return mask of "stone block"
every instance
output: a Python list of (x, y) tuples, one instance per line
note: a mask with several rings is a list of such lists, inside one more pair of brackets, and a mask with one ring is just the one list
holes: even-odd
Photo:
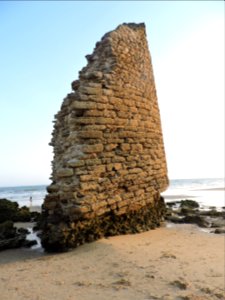
[(79, 132), (78, 136), (81, 138), (86, 139), (102, 139), (103, 135), (103, 132), (102, 131), (94, 130), (86, 130)]
[(96, 118), (92, 117), (77, 117), (74, 121), (75, 123), (80, 124), (85, 124), (89, 125), (97, 123), (96, 122)]
[(100, 79), (98, 80), (102, 79), (103, 75), (103, 73), (99, 71), (94, 71), (90, 72), (87, 72), (81, 76), (84, 78), (87, 79)]
[(96, 189), (100, 186), (94, 181), (90, 181), (92, 182), (81, 182), (80, 184), (81, 190), (85, 191), (96, 190), (98, 190)]
[[(111, 151), (115, 149), (118, 145), (119, 144), (109, 144), (105, 145), (105, 150), (107, 151)], [(114, 156), (114, 155), (113, 154), (113, 156)]]
[(70, 159), (67, 163), (68, 166), (73, 168), (80, 167), (84, 166), (85, 165), (85, 161), (83, 160), (76, 159), (74, 158), (75, 159)]
[(96, 144), (92, 145), (86, 145), (83, 150), (84, 153), (95, 153), (102, 152), (104, 148), (103, 144)]
[(130, 150), (131, 147), (129, 143), (124, 143), (120, 145), (122, 151), (126, 151), (125, 152)]
[(58, 169), (57, 172), (57, 177), (69, 177), (73, 176), (74, 172), (73, 174), (73, 169), (69, 168), (60, 168), (62, 169)]
[(83, 182), (89, 181), (98, 180), (98, 176), (94, 175), (96, 176), (92, 175), (81, 175), (80, 177), (80, 181)]
[(85, 111), (84, 116), (87, 117), (101, 117), (102, 116), (102, 112), (100, 110), (96, 109), (91, 109), (93, 110), (89, 110)]
[(100, 96), (102, 93), (102, 91), (100, 87), (98, 85), (98, 87), (82, 86), (83, 87), (79, 87), (79, 92), (84, 94), (91, 95), (96, 95)]
[(96, 107), (97, 106), (95, 102), (85, 101), (74, 101), (71, 106), (73, 108), (71, 109), (82, 110), (95, 109)]
[(86, 159), (85, 161), (85, 165), (88, 166), (98, 165), (102, 163), (102, 160), (97, 158), (95, 159)]
[(142, 173), (142, 169), (140, 168), (131, 168), (130, 170), (129, 168), (129, 173), (132, 174), (133, 174), (136, 173), (134, 174), (141, 173)]
[(100, 174), (105, 172), (106, 170), (106, 166), (104, 165), (98, 165), (96, 166), (95, 166), (92, 172), (92, 174)]
[(115, 122), (115, 120), (111, 118), (104, 117), (100, 117), (94, 121), (96, 122), (94, 123), (99, 124), (103, 124), (107, 125), (110, 124), (114, 124)]

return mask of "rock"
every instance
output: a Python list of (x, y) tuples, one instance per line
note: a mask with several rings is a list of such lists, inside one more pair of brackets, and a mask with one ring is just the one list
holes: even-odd
[(9, 220), (13, 220), (17, 214), (18, 212), (18, 208), (19, 206), (17, 202), (13, 202), (9, 200), (5, 199), (0, 199), (0, 223), (2, 223)]
[(181, 224), (186, 222), (184, 220), (186, 219), (183, 217), (181, 217), (177, 215), (172, 215), (170, 216), (166, 216), (166, 220), (171, 222), (174, 223)]
[(87, 72), (81, 76), (83, 76), (83, 78), (88, 79), (100, 79), (98, 80), (102, 79), (103, 75), (103, 73), (99, 71), (95, 71), (91, 72)]
[(178, 205), (179, 203), (180, 205), (180, 201), (170, 201), (172, 202), (167, 202), (166, 204), (167, 206), (172, 208), (173, 207)]
[(188, 286), (188, 283), (183, 280), (177, 279), (179, 280), (176, 280), (170, 283), (171, 285), (178, 288), (182, 290), (186, 290)]
[(17, 202), (13, 202), (9, 200), (5, 199), (0, 199), (0, 223), (2, 223), (6, 221), (21, 222), (30, 222), (32, 217), (32, 216), (36, 215), (36, 217), (38, 213), (32, 213), (30, 212), (28, 207), (24, 206), (20, 208)]
[(211, 223), (208, 221), (206, 217), (201, 216), (197, 215), (191, 215), (193, 214), (189, 215), (188, 215), (184, 217), (184, 223), (187, 223), (196, 224), (201, 227), (206, 227), (206, 228), (210, 227)]
[(29, 233), (28, 229), (22, 228), (18, 228), (14, 227), (14, 222), (29, 222), (32, 220), (37, 222), (37, 226), (41, 225), (40, 224), (40, 218), (41, 214), (36, 212), (30, 213), (29, 209), (25, 206), (19, 208), (18, 203), (10, 201), (6, 199), (0, 199), (0, 221), (1, 219), (0, 226), (0, 250), (3, 250), (13, 248), (26, 247), (30, 247), (36, 243), (36, 241), (26, 241), (26, 237)]
[(29, 230), (25, 228), (18, 228), (17, 231), (20, 235), (21, 234), (25, 235), (29, 234)]
[(12, 221), (7, 221), (5, 222), (0, 224), (0, 239), (6, 239), (13, 238), (16, 234), (17, 231), (15, 227), (14, 226)]
[(29, 233), (29, 231), (25, 228), (18, 228), (14, 227), (14, 225), (12, 221), (7, 221), (5, 222), (0, 224), (0, 251), (3, 250), (16, 248), (25, 247), (27, 248), (37, 244), (37, 240), (27, 240), (26, 237)]
[(218, 234), (225, 234), (225, 227), (223, 228), (218, 228), (213, 231), (213, 233)]
[(71, 168), (62, 168), (58, 170), (57, 173), (57, 177), (69, 177), (73, 176), (74, 172), (73, 174), (73, 169)]
[(213, 210), (205, 210), (200, 212), (200, 214), (204, 216), (217, 217), (221, 217), (225, 218), (225, 212), (223, 211), (218, 211), (215, 209), (211, 209)]
[(28, 207), (24, 206), (18, 209), (16, 214), (13, 219), (14, 222), (30, 222), (31, 220), (31, 214)]
[(41, 213), (39, 212), (33, 211), (35, 212), (32, 212), (30, 213), (31, 217), (31, 222), (40, 222), (41, 218)]
[(102, 152), (104, 148), (105, 147), (101, 144), (96, 144), (92, 145), (87, 145), (84, 149), (83, 151), (86, 153), (93, 153)]
[(53, 183), (50, 185), (46, 187), (48, 188), (46, 188), (48, 193), (58, 192), (59, 188), (58, 185), (57, 185)]
[(224, 227), (225, 225), (225, 219), (220, 218), (214, 219), (216, 218), (212, 219), (211, 228), (222, 227)]
[(18, 235), (14, 237), (13, 238), (0, 240), (0, 251), (4, 250), (9, 249), (19, 248), (22, 247), (26, 239), (26, 237), (22, 235)]
[(195, 208), (199, 208), (199, 206), (198, 202), (197, 202), (193, 200), (185, 199), (187, 200), (181, 200), (180, 204), (181, 208), (185, 208), (183, 207), (189, 208), (193, 208), (191, 209)]
[[(225, 212), (223, 211), (217, 211), (214, 207), (210, 210), (206, 210), (202, 211), (198, 210), (198, 202), (196, 205), (196, 202), (192, 200), (182, 200), (181, 203), (180, 208), (174, 208), (175, 205), (177, 205), (177, 202), (173, 202), (172, 205), (169, 205), (169, 209), (167, 206), (166, 219), (167, 220), (171, 222), (180, 224), (183, 223), (191, 224), (195, 224), (201, 227), (208, 228), (217, 228), (214, 232), (218, 229), (220, 228), (217, 227), (225, 227)], [(218, 230), (219, 234), (220, 230)], [(223, 232), (223, 230), (220, 231)], [(168, 202), (167, 205), (168, 207)]]
[(36, 232), (40, 230), (41, 230), (41, 222), (37, 222), (39, 223), (36, 223), (36, 225), (34, 225), (32, 229), (34, 231), (32, 232)]
[(201, 227), (210, 227), (211, 223), (208, 219), (208, 217), (206, 216), (201, 216), (198, 211), (188, 208), (183, 208), (176, 210), (167, 209), (166, 220), (175, 223), (180, 224), (184, 223), (191, 224), (195, 224)]
[(25, 240), (22, 245), (24, 247), (29, 248), (33, 246), (38, 244), (36, 240)]
[(0, 225), (0, 250), (3, 250), (13, 248), (17, 248), (23, 246), (24, 243), (26, 239), (26, 234), (22, 233), (19, 233), (15, 227), (14, 226), (12, 221), (7, 221), (1, 224)]
[(74, 101), (72, 105), (72, 108), (78, 110), (82, 110), (95, 109), (97, 108), (97, 104), (95, 102), (89, 101)]
[(101, 88), (99, 86), (95, 87), (85, 86), (85, 87), (83, 86), (79, 88), (79, 91), (87, 95), (95, 95), (100, 96), (101, 94)]
[(71, 85), (72, 89), (75, 91), (79, 88), (79, 84), (80, 85), (78, 80), (76, 80), (72, 82)]
[(198, 211), (194, 209), (186, 207), (181, 207), (181, 209), (177, 212), (180, 214), (186, 216), (184, 215), (198, 214)]

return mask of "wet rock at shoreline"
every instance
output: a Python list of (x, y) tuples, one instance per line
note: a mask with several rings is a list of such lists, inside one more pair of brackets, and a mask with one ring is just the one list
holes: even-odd
[(219, 228), (215, 229), (212, 233), (219, 234), (225, 234), (225, 227), (221, 228)]
[(37, 241), (35, 240), (25, 240), (25, 241), (22, 246), (26, 248), (29, 248), (35, 245), (37, 245)]
[(0, 250), (23, 247), (30, 247), (38, 243), (34, 240), (27, 240), (27, 236), (30, 232), (25, 228), (18, 228), (14, 226), (14, 222), (25, 222), (38, 221), (40, 217), (40, 213), (30, 212), (28, 207), (24, 206), (20, 208), (17, 202), (14, 202), (7, 199), (0, 199)]
[(30, 212), (29, 208), (25, 206), (19, 207), (19, 204), (16, 202), (11, 201), (7, 199), (0, 199), (0, 223), (2, 223), (6, 221), (21, 222), (37, 222), (40, 218), (40, 213), (36, 212)]
[(11, 220), (13, 221), (18, 211), (19, 206), (17, 202), (13, 202), (9, 200), (5, 199), (0, 199), (0, 223), (2, 223), (6, 221)]
[(27, 236), (30, 232), (25, 228), (17, 228), (15, 227), (13, 222), (11, 221), (7, 221), (5, 222), (0, 224), (0, 251), (3, 250), (17, 248), (24, 247), (28, 248), (33, 246), (37, 244), (37, 240), (27, 240)]
[(225, 233), (223, 228), (225, 228), (225, 211), (218, 211), (214, 206), (209, 210), (199, 210), (199, 203), (193, 200), (186, 199), (185, 200), (170, 202), (166, 204), (167, 207), (166, 220), (173, 223), (180, 224), (195, 224), (203, 228), (214, 228), (214, 232), (213, 230), (212, 233)]
[(26, 239), (26, 234), (22, 233), (19, 233), (17, 229), (14, 226), (13, 222), (11, 221), (7, 221), (5, 222), (0, 224), (0, 250), (3, 250), (11, 248), (17, 248), (22, 246)]
[(187, 214), (184, 218), (183, 224), (184, 223), (195, 224), (199, 226), (200, 227), (206, 228), (210, 227), (210, 221), (206, 218), (201, 216), (197, 213), (195, 214)]
[(187, 208), (191, 209), (198, 208), (199, 208), (199, 203), (193, 200), (187, 199), (183, 200), (180, 201), (180, 205), (183, 209), (184, 207)]

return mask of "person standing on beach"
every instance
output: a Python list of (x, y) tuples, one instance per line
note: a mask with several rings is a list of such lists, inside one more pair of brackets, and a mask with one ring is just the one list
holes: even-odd
[(29, 199), (30, 203), (30, 209), (32, 206), (32, 197), (31, 195)]

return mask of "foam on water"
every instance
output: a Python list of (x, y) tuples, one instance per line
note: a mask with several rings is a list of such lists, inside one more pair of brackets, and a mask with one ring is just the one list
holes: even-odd
[[(8, 187), (1, 187), (0, 190), (0, 198), (5, 198), (9, 200), (18, 202), (19, 206), (26, 206), (30, 207), (31, 205), (34, 206), (41, 206), (43, 202), (45, 196), (47, 192), (46, 191), (46, 186), (44, 185), (38, 185), (36, 186), (28, 186)], [(31, 204), (30, 197), (32, 197), (32, 202)]]
[(41, 245), (41, 243), (40, 238), (39, 238), (37, 233), (33, 231), (33, 229), (32, 228), (28, 228), (29, 233), (26, 238), (28, 240), (36, 240), (37, 242), (38, 243), (30, 248), (33, 250), (34, 250), (42, 252), (44, 251)]
[(220, 178), (212, 179), (187, 179), (171, 180), (169, 188), (162, 194), (166, 201), (168, 202), (176, 200), (191, 199), (196, 201), (204, 207), (214, 206), (218, 208), (220, 207), (224, 207), (225, 205), (224, 179)]

